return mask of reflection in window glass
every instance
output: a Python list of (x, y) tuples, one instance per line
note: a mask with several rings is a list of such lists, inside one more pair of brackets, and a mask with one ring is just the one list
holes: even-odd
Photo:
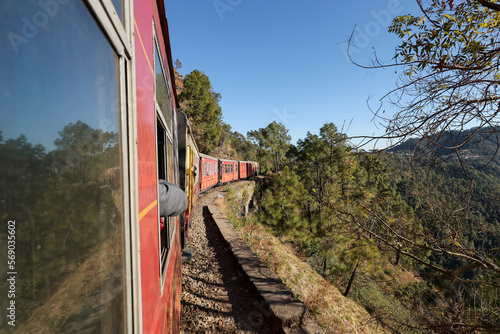
[[(82, 1), (71, 1), (51, 7), (58, 15), (44, 15), (38, 0), (0, 1), (0, 36), (8, 37), (0, 39), (0, 95), (2, 99), (0, 121), (0, 291), (6, 291), (6, 273), (11, 272), (15, 280), (15, 296), (2, 293), (0, 304), (2, 310), (15, 303), (15, 328), (8, 324), (10, 320), (4, 312), (0, 318), (0, 333), (8, 333), (13, 329), (21, 333), (79, 333), (82, 329), (94, 333), (112, 333), (123, 332), (123, 237), (122, 194), (118, 97), (118, 63), (114, 52), (103, 33)], [(11, 227), (15, 233), (15, 262), (7, 263), (7, 234)]]
[(155, 94), (156, 100), (161, 110), (161, 112), (165, 120), (167, 127), (171, 131), (172, 129), (172, 113), (171, 102), (166, 83), (165, 79), (166, 77), (163, 71), (158, 52), (155, 46)]
[(112, 0), (112, 2), (118, 15), (119, 16), (121, 21), (123, 22), (123, 16), (124, 18), (123, 11), (123, 0)]

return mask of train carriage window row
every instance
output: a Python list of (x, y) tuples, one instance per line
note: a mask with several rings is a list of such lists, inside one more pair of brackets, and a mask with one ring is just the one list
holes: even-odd
[[(155, 100), (157, 104), (157, 135), (158, 167), (158, 179), (162, 179), (175, 184), (173, 144), (171, 131), (172, 127), (172, 113), (171, 102), (165, 80), (166, 76), (159, 55), (156, 36), (155, 39)], [(175, 218), (169, 217), (159, 217), (158, 222), (159, 237), (160, 275), (163, 281), (166, 276), (167, 261), (174, 237), (175, 229)]]

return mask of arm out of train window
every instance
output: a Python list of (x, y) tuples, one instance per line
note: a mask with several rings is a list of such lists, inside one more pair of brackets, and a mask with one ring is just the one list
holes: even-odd
[(185, 212), (188, 206), (188, 201), (187, 196), (184, 191), (183, 191), (175, 185), (164, 180), (159, 180), (159, 194), (160, 216), (166, 217), (170, 217), (179, 215)]

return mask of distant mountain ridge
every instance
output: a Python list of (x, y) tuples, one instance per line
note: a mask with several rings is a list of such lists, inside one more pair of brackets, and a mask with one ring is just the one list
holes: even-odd
[(445, 158), (445, 157), (458, 154), (463, 158), (494, 158), (500, 164), (500, 157), (497, 155), (498, 147), (500, 147), (500, 127), (484, 127), (479, 129), (475, 128), (459, 131), (444, 132), (431, 138), (411, 138), (392, 148), (388, 151), (395, 153), (412, 153), (416, 155), (431, 155), (435, 157)]

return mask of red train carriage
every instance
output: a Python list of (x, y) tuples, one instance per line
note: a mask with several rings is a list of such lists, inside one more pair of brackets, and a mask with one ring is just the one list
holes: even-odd
[[(158, 206), (158, 179), (162, 178), (186, 188), (196, 183), (196, 151), (187, 128), (185, 138), (192, 151), (177, 152), (185, 134), (177, 134), (177, 102), (166, 18), (163, 0), (29, 0), (25, 1), (2, 1), (0, 5), (0, 43), (2, 108), (9, 111), (0, 113), (0, 230), (0, 260), (7, 265), (8, 246), (16, 248), (8, 271), (15, 281), (16, 294), (0, 298), (0, 308), (6, 310), (14, 304), (14, 310), (0, 319), (0, 333), (19, 332), (77, 333), (83, 331), (97, 333), (174, 333), (178, 331), (180, 314), (181, 266), (181, 217), (166, 218), (162, 229)], [(196, 187), (189, 195), (191, 202), (188, 218), (196, 195)], [(181, 176), (178, 171), (182, 164), (186, 170)], [(0, 284), (0, 290), (5, 290), (6, 284)]]
[(200, 187), (201, 191), (206, 190), (218, 184), (219, 176), (219, 172), (218, 159), (204, 154), (200, 154), (200, 160), (199, 167), (201, 168), (200, 175)]
[(135, 1), (134, 6), (135, 45), (138, 146), (138, 163), (140, 250), (142, 330), (147, 333), (170, 333), (178, 330), (180, 315), (181, 267), (181, 217), (165, 218), (165, 227), (161, 228), (158, 205), (158, 179), (164, 179), (176, 184), (180, 184), (178, 143), (179, 139), (177, 132), (177, 100), (173, 75), (172, 59), (170, 55), (168, 31), (163, 1)]
[(239, 178), (241, 179), (245, 179), (254, 176), (258, 174), (258, 163), (250, 161), (240, 161), (238, 162), (239, 168)]
[(249, 177), (254, 176), (255, 176), (259, 175), (260, 167), (258, 162), (249, 162), (248, 166), (249, 172)]
[(219, 178), (218, 183), (220, 184), (224, 184), (238, 179), (238, 161), (222, 159), (219, 159)]
[(241, 179), (245, 179), (248, 177), (248, 173), (247, 166), (248, 162), (246, 161), (238, 161), (238, 178)]

